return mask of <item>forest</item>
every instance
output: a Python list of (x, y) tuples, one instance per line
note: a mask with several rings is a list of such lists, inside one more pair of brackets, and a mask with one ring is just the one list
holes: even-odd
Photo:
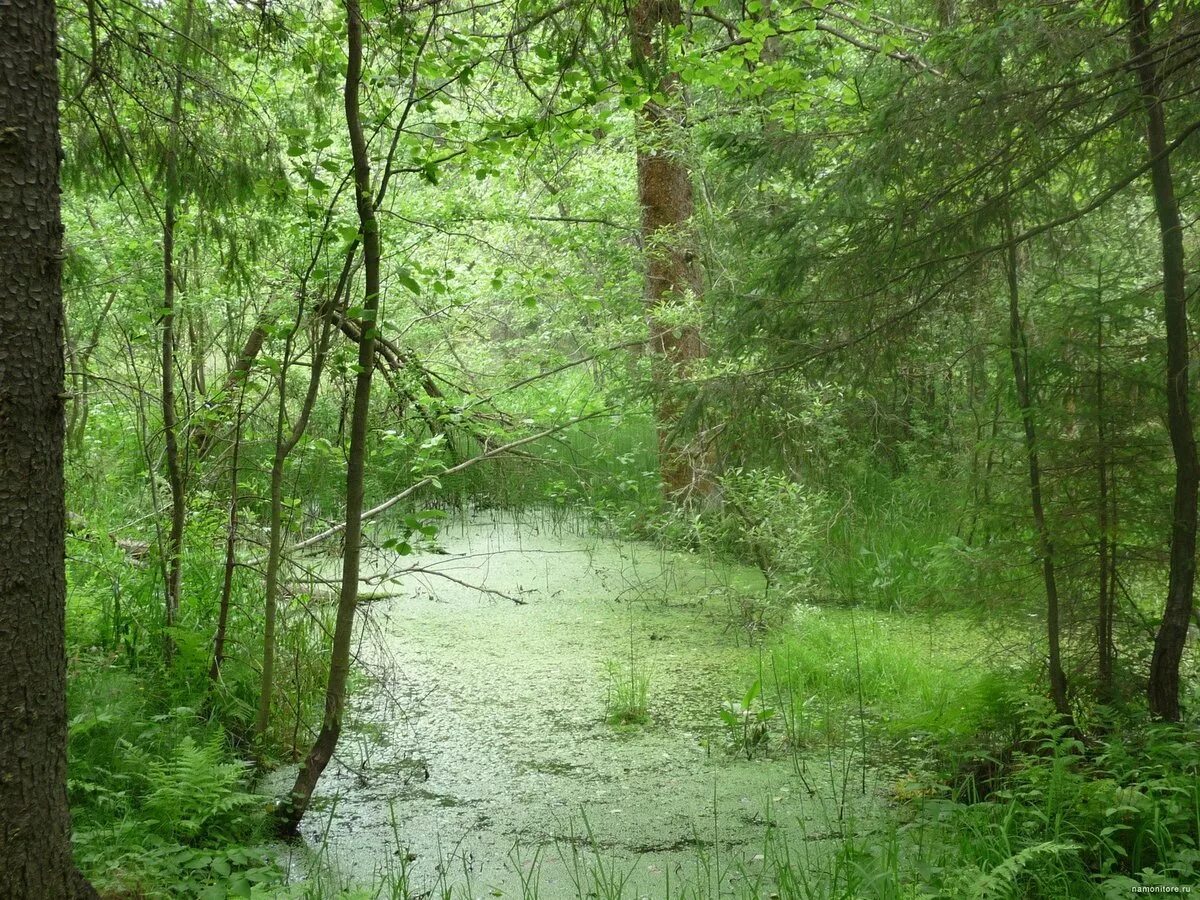
[(1195, 433), (1200, 309), (1200, 2), (1171, 0), (6, 0), (0, 13), (0, 898), (598, 898), (858, 900), (862, 898), (1101, 898), (1190, 893), (1200, 880), (1200, 618), (1195, 603), (1200, 466)]

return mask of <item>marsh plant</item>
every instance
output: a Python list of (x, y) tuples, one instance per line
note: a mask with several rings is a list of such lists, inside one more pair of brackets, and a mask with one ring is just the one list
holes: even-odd
[(623, 726), (647, 724), (649, 720), (648, 703), (650, 676), (641, 663), (631, 656), (629, 660), (620, 662), (612, 661), (608, 664), (608, 674), (609, 678), (606, 700), (606, 720), (609, 724)]
[(608, 663), (608, 683), (606, 701), (606, 722), (615, 726), (645, 725), (649, 720), (648, 703), (650, 676), (643, 661), (637, 653), (633, 619), (631, 610), (629, 633), (628, 656), (622, 660), (613, 660)]
[(762, 682), (761, 678), (754, 681), (740, 700), (727, 701), (719, 709), (719, 716), (724, 727), (729, 748), (733, 752), (751, 759), (757, 754), (766, 751), (769, 740), (768, 722), (776, 716), (775, 708), (765, 705), (761, 698)]

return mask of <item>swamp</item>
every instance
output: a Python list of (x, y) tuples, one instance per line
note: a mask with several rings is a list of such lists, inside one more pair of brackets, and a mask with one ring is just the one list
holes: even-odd
[(14, 0), (0, 4), (0, 900), (187, 898), (625, 900), (1066, 900), (1191, 893), (1200, 883), (1200, 612), (1195, 604), (1200, 475), (1195, 429), (1200, 245), (1200, 4), (1187, 0)]

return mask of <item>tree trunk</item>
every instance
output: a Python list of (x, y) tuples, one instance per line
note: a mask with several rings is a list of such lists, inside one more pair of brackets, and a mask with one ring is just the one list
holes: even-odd
[(1113, 600), (1109, 592), (1110, 584), (1109, 462), (1109, 452), (1104, 409), (1103, 334), (1103, 316), (1097, 316), (1097, 330), (1095, 388), (1097, 452), (1098, 597), (1096, 631), (1099, 687), (1102, 695), (1107, 696), (1112, 693), (1113, 665), (1112, 625), (1113, 621)]
[(73, 395), (72, 410), (67, 429), (67, 450), (76, 456), (82, 454), (89, 415), (91, 383), (90, 368), (91, 357), (99, 343), (103, 326), (110, 311), (117, 297), (117, 291), (110, 291), (91, 331), (88, 343), (82, 347), (77, 347), (69, 354), (74, 369), (72, 373)]
[(225, 549), (225, 558), (222, 587), (219, 604), (218, 619), (214, 640), (213, 658), (209, 674), (210, 681), (214, 683), (219, 681), (221, 668), (224, 660), (226, 639), (229, 615), (232, 598), (233, 581), (237, 562), (236, 557), (237, 535), (239, 519), (239, 460), (242, 436), (244, 394), (239, 394), (230, 467), (229, 513)]
[(695, 490), (704, 496), (711, 487), (708, 460), (703, 448), (690, 453), (680, 434), (682, 405), (678, 397), (678, 383), (707, 351), (696, 324), (672, 325), (659, 314), (660, 309), (702, 294), (702, 282), (690, 231), (694, 205), (691, 175), (678, 147), (685, 100), (678, 75), (671, 67), (665, 33), (683, 21), (679, 0), (639, 0), (629, 10), (629, 21), (633, 67), (639, 72), (648, 91), (666, 98), (665, 105), (650, 99), (640, 109), (637, 119), (637, 168), (642, 240), (646, 267), (645, 296), (651, 351), (654, 355), (655, 412), (662, 482), (667, 495), (685, 501)]
[[(176, 624), (180, 610), (182, 570), (182, 550), (186, 511), (185, 488), (178, 437), (178, 423), (175, 395), (175, 292), (176, 284), (174, 240), (179, 189), (177, 149), (182, 108), (184, 43), (190, 31), (191, 2), (188, 3), (181, 35), (173, 88), (171, 116), (164, 153), (165, 185), (162, 262), (163, 266), (163, 314), (161, 322), (162, 414), (168, 484), (171, 496), (171, 514), (166, 556), (167, 577), (166, 590), (166, 624), (169, 629)], [(168, 660), (172, 654), (173, 643), (168, 633), (166, 644)]]
[(54, 3), (14, 0), (0, 7), (0, 167), (5, 174), (0, 181), (0, 661), (0, 896), (33, 900), (97, 896), (75, 868), (71, 856), (66, 764), (65, 564), (63, 303), (61, 290), (62, 246), (59, 194), (58, 82)]
[(1070, 717), (1066, 678), (1061, 661), (1059, 606), (1053, 542), (1047, 525), (1041, 488), (1041, 473), (1028, 362), (1028, 344), (1019, 304), (1019, 276), (1016, 244), (1013, 240), (1013, 229), (1010, 221), (1007, 228), (1006, 273), (1008, 286), (1010, 323), (1009, 348), (1017, 398), (1021, 414), (1029, 476), (1030, 499), (1043, 575), (1046, 603), (1049, 678), (1051, 698), (1058, 713), (1064, 717)]
[(358, 0), (346, 0), (347, 40), (348, 57), (344, 93), (346, 122), (353, 156), (356, 204), (363, 246), (365, 291), (353, 405), (347, 471), (346, 523), (341, 588), (337, 611), (322, 727), (301, 768), (287, 802), (280, 811), (280, 826), (285, 833), (294, 833), (307, 808), (318, 780), (335, 751), (342, 724), (359, 581), (366, 441), (375, 345), (376, 321), (379, 305), (381, 248), (373, 197), (368, 149), (360, 117), (359, 98), (363, 62), (362, 23)]
[(263, 649), (259, 693), (259, 704), (256, 717), (255, 732), (261, 743), (264, 739), (270, 722), (270, 715), (274, 689), (274, 665), (278, 600), (278, 577), (282, 553), (283, 487), (285, 456), (280, 452), (283, 420), (285, 416), (283, 390), (281, 386), (280, 395), (280, 409), (278, 413), (277, 444), (270, 477), (269, 518), (269, 535), (264, 588), (264, 616)]
[[(279, 575), (282, 559), (283, 529), (283, 484), (286, 461), (304, 435), (318, 393), (330, 338), (331, 325), (328, 316), (321, 320), (320, 335), (315, 346), (311, 363), (309, 386), (297, 418), (289, 434), (285, 436), (287, 376), (290, 368), (291, 345), (297, 330), (293, 328), (288, 338), (278, 383), (278, 402), (276, 426), (276, 441), (270, 477), (268, 556), (266, 562), (264, 591), (265, 595), (264, 640), (259, 696), (259, 704), (254, 731), (262, 743), (269, 726), (274, 687), (274, 665)], [(303, 297), (297, 311), (297, 328), (304, 311)]]
[(1154, 715), (1169, 721), (1179, 720), (1179, 670), (1192, 611), (1196, 564), (1197, 502), (1200, 468), (1189, 406), (1189, 333), (1182, 225), (1167, 148), (1159, 66), (1151, 55), (1151, 21), (1143, 0), (1129, 0), (1131, 59), (1137, 71), (1146, 112), (1146, 136), (1154, 201), (1159, 225), (1162, 252), (1164, 313), (1166, 337), (1166, 375), (1167, 421), (1175, 465), (1175, 478), (1167, 597), (1152, 656), (1148, 688), (1149, 708)]
[[(194, 309), (189, 309), (187, 315), (191, 389), (195, 397), (202, 398), (207, 394), (205, 364), (206, 349), (204, 320), (201, 313)], [(195, 265), (198, 273), (199, 263), (198, 259)], [(193, 275), (194, 280), (199, 276)]]
[[(182, 546), (185, 517), (184, 487), (178, 442), (178, 427), (174, 386), (175, 346), (174, 323), (174, 249), (175, 203), (171, 187), (167, 188), (163, 230), (163, 272), (164, 284), (163, 305), (164, 313), (161, 326), (162, 413), (168, 485), (171, 497), (171, 514), (166, 555), (167, 575), (166, 622), (167, 628), (174, 627), (179, 614), (182, 570)], [(167, 156), (168, 184), (172, 181), (175, 167), (173, 151), (168, 150)], [(167, 647), (173, 644), (168, 636)]]

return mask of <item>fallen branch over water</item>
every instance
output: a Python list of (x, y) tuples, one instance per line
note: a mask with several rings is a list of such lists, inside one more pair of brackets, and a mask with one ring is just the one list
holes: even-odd
[[(577, 417), (560, 424), (486, 451), (436, 474), (427, 476), (393, 497), (362, 513), (362, 520), (366, 521), (386, 511), (423, 488), (446, 476), (456, 474), (482, 462), (556, 433), (583, 422), (612, 415), (612, 411), (607, 409), (599, 412)], [(339, 523), (291, 546), (289, 552), (303, 551), (327, 540), (345, 530), (345, 523)]]
[[(294, 597), (303, 595), (320, 602), (336, 602), (340, 594), (339, 586), (323, 584), (288, 584), (283, 587), (283, 592), (288, 596)], [(398, 598), (406, 596), (406, 592), (389, 590), (365, 590), (359, 589), (358, 596), (358, 603), (374, 602)]]

